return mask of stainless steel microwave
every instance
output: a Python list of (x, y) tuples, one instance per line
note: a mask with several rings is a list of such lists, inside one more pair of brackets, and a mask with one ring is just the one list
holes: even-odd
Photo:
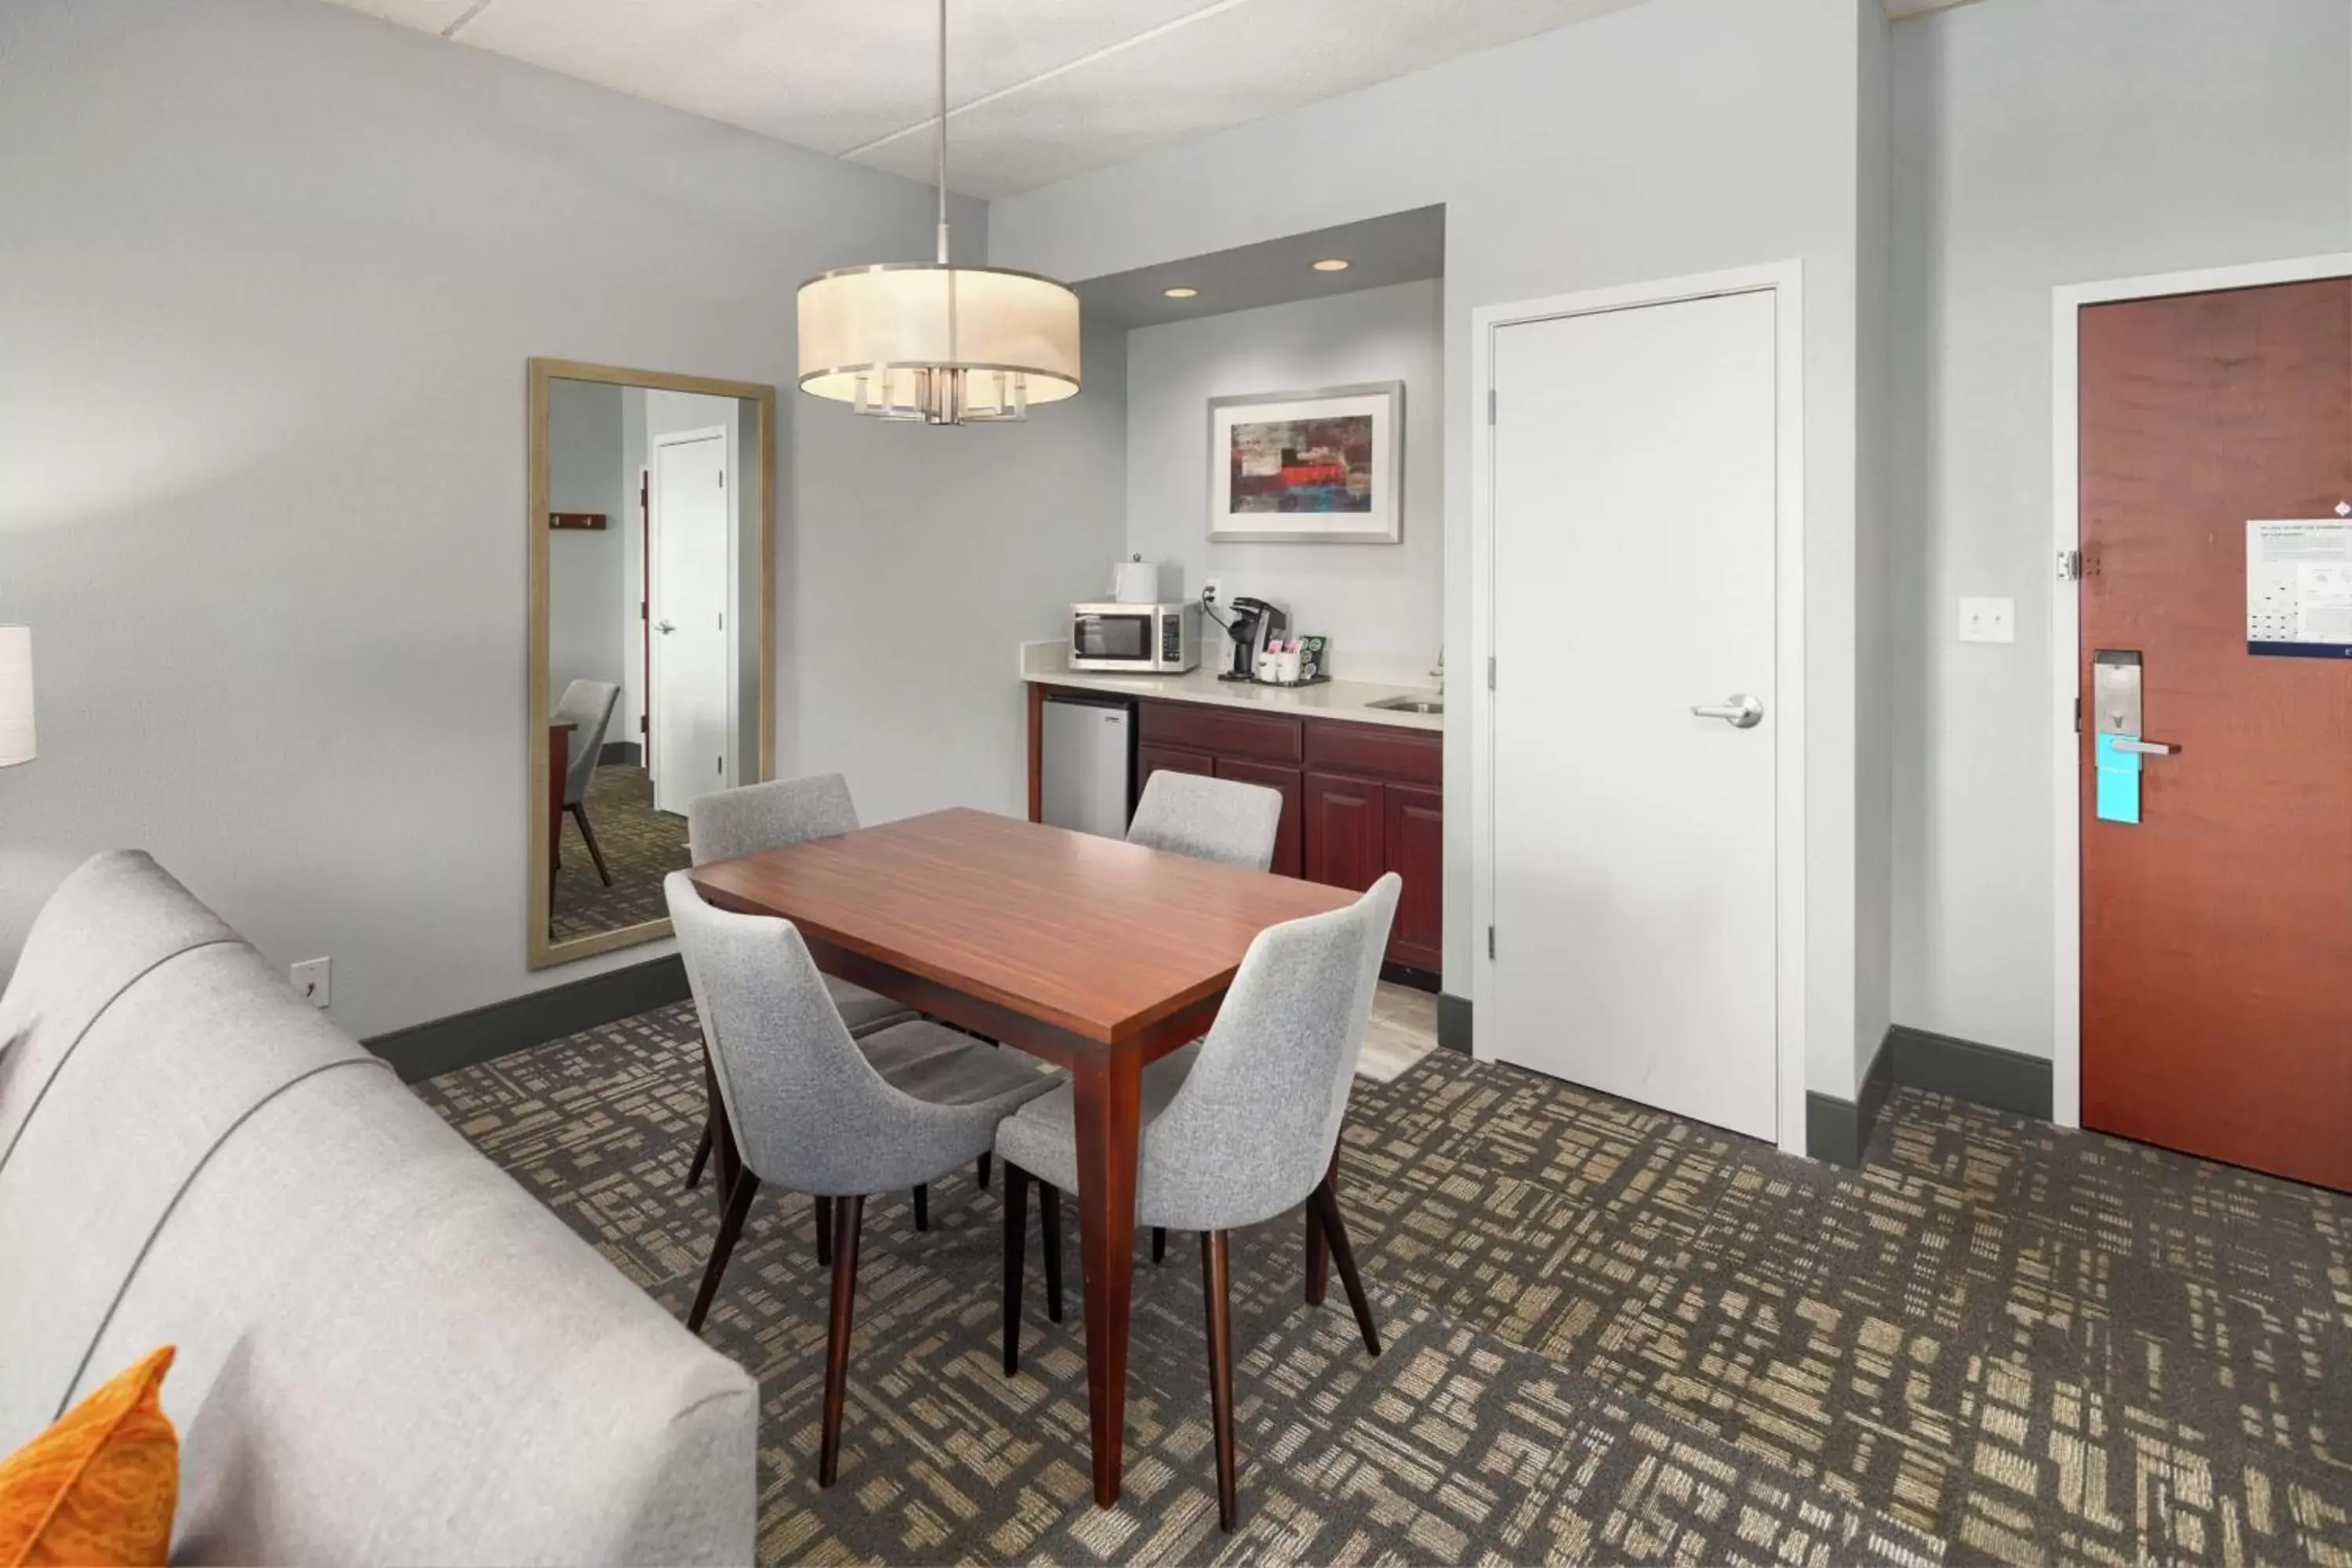
[(1068, 663), (1073, 670), (1104, 672), (1179, 673), (1194, 669), (1200, 662), (1201, 613), (1197, 604), (1081, 604), (1073, 605)]

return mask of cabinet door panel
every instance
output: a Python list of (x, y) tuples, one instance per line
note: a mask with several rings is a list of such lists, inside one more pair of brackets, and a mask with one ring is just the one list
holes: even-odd
[(1303, 785), (1301, 770), (1220, 755), (1215, 762), (1216, 777), (1276, 789), (1283, 801), (1270, 869), (1276, 874), (1296, 878), (1302, 875), (1302, 833)]
[(1144, 743), (1137, 746), (1136, 785), (1139, 795), (1153, 772), (1162, 770), (1212, 776), (1215, 772), (1214, 759), (1207, 754), (1178, 748)]
[(1307, 880), (1360, 890), (1367, 888), (1386, 869), (1384, 785), (1376, 781), (1310, 772), (1304, 778), (1304, 856)]
[(1437, 972), (1443, 964), (1443, 795), (1440, 790), (1392, 783), (1386, 786), (1386, 868), (1398, 873), (1403, 883), (1387, 953), (1391, 962), (1419, 969)]

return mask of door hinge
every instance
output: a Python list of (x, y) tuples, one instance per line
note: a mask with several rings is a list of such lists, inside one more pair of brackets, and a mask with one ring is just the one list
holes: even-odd
[(2079, 582), (2082, 577), (2082, 557), (2080, 550), (2062, 550), (2057, 552), (2056, 568), (2057, 580), (2066, 582)]
[(717, 616), (717, 629), (723, 632), (725, 628), (724, 613), (719, 611)]
[(716, 759), (715, 765), (715, 771), (718, 775), (723, 777), (725, 770), (723, 754)]
[(641, 735), (646, 735), (649, 733), (647, 717), (641, 713), (638, 721), (638, 726)]
[(719, 488), (724, 489), (726, 478), (724, 471), (720, 470), (717, 476), (717, 481)]
[(2081, 734), (2082, 701), (2078, 694), (2074, 700), (2074, 728), (2075, 733)]
[(641, 621), (649, 619), (648, 609), (648, 601), (640, 600), (640, 617)]
[(1497, 661), (1496, 656), (1490, 655), (1487, 663), (1487, 684), (1490, 691), (1496, 690), (1496, 674)]
[(1487, 953), (1490, 961), (1496, 959), (1496, 928), (1490, 924), (1486, 932)]
[(1496, 389), (1490, 387), (1487, 401), (1487, 415), (1490, 426), (1497, 424), (1498, 395)]

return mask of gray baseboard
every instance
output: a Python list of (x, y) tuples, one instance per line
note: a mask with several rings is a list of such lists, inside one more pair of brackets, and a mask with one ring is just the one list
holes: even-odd
[(1441, 992), (1437, 1003), (1437, 1040), (1441, 1047), (1466, 1056), (1472, 1055), (1472, 1004), (1470, 999)]
[(1889, 1030), (1863, 1075), (1857, 1098), (1854, 1101), (1809, 1091), (1807, 1098), (1806, 1148), (1810, 1156), (1842, 1166), (1859, 1167), (1895, 1079), (1894, 1032)]
[(606, 742), (599, 751), (598, 765), (617, 765), (638, 766), (641, 762), (641, 744), (633, 741)]
[(1806, 1099), (1805, 1152), (1813, 1159), (1845, 1167), (1859, 1167), (1865, 1141), (1860, 1131), (1857, 1103), (1809, 1090)]
[(362, 1042), (372, 1051), (393, 1066), (404, 1082), (415, 1082), (686, 999), (689, 993), (681, 959), (673, 954), (649, 962), (605, 972), (454, 1016), (393, 1031)]
[(1894, 1068), (1894, 1081), (2042, 1120), (2051, 1118), (2053, 1100), (2052, 1060), (1898, 1024), (1887, 1032)]
[(1844, 1166), (1859, 1166), (1890, 1090), (1897, 1084), (1942, 1093), (2020, 1114), (2048, 1121), (2053, 1106), (2053, 1068), (2050, 1060), (1905, 1026), (1893, 1026), (1886, 1032), (1853, 1101), (1812, 1092), (1807, 1096), (1806, 1149), (1811, 1157)]

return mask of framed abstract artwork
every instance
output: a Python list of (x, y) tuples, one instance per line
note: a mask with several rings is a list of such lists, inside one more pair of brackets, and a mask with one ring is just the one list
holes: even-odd
[(1213, 542), (1395, 543), (1400, 542), (1404, 384), (1393, 381), (1311, 390), (1213, 398), (1209, 404), (1210, 495), (1209, 539)]

